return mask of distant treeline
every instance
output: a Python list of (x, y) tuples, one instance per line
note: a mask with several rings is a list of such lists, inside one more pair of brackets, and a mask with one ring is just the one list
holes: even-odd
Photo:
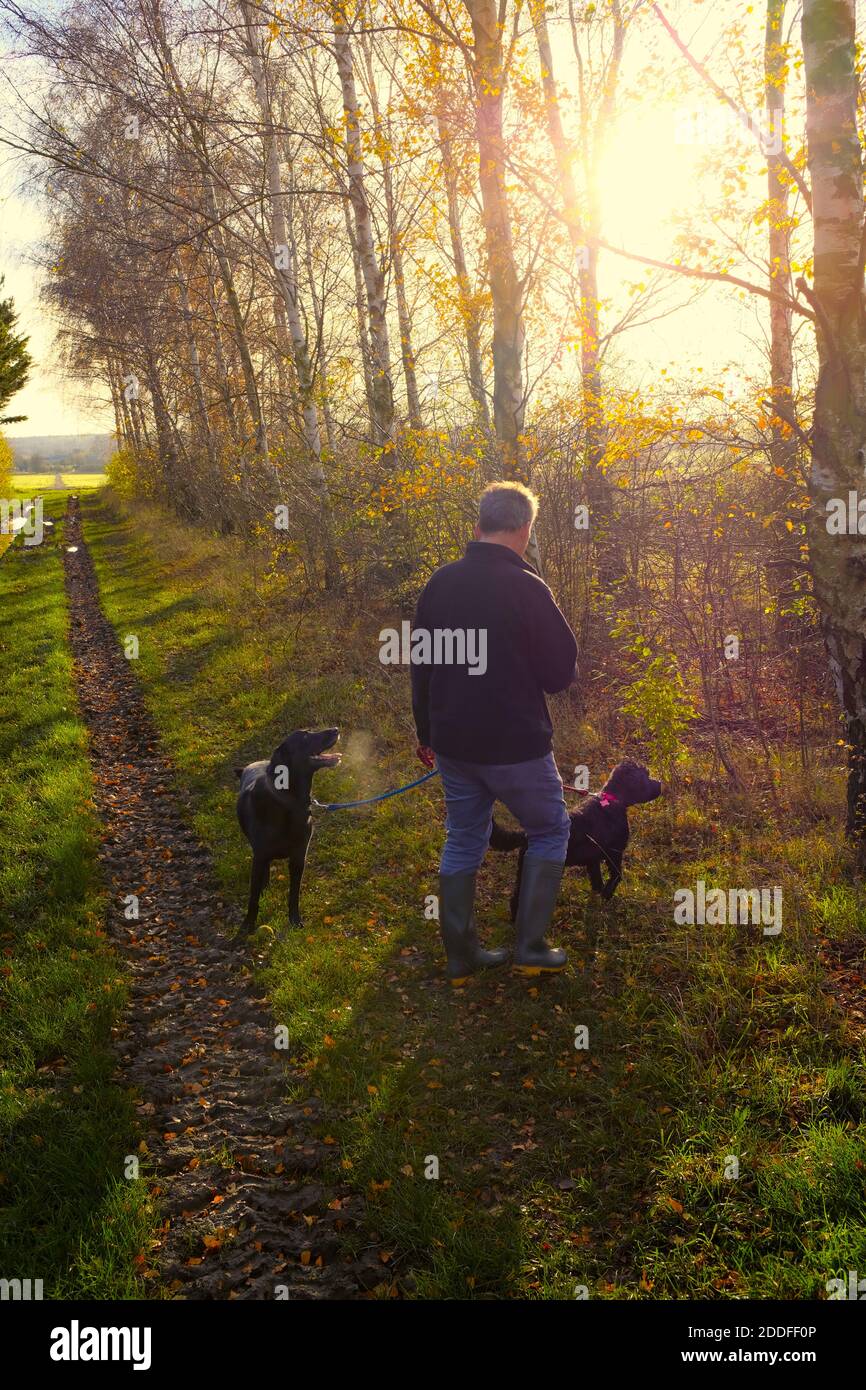
[(13, 472), (48, 472), (59, 470), (70, 472), (87, 472), (102, 471), (115, 447), (114, 437), (109, 434), (73, 435), (29, 436), (8, 440), (13, 454)]

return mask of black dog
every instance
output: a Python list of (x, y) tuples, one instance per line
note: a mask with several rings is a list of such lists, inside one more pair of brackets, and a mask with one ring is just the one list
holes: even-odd
[(339, 736), (337, 727), (318, 731), (296, 730), (279, 745), (269, 761), (263, 760), (235, 770), (240, 780), (237, 808), (239, 823), (252, 848), (253, 855), (248, 908), (237, 940), (242, 941), (255, 927), (261, 893), (269, 881), (272, 860), (288, 859), (290, 875), (289, 894), (289, 922), (301, 927), (299, 900), (301, 883), (312, 826), (310, 811), (312, 778), (317, 770), (338, 765), (341, 754), (325, 752), (335, 744)]
[[(570, 814), (571, 827), (565, 866), (580, 866), (587, 869), (593, 891), (610, 900), (622, 879), (622, 860), (630, 835), (627, 814), (627, 806), (655, 800), (662, 792), (662, 783), (650, 777), (647, 768), (627, 758), (616, 766), (600, 792), (591, 794), (585, 806)], [(524, 832), (511, 832), (498, 825), (494, 819), (489, 845), (496, 851), (520, 850), (516, 881), (510, 904), (512, 922), (516, 917), (527, 838)], [(608, 874), (606, 882), (602, 874), (602, 863), (607, 865)]]

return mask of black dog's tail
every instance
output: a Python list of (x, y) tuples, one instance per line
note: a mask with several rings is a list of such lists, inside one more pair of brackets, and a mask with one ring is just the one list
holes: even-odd
[(235, 767), (234, 772), (236, 777), (239, 778), (241, 777), (245, 769), (241, 767)]
[(510, 831), (499, 825), (494, 818), (488, 847), (496, 851), (508, 852), (518, 849), (525, 849), (527, 845), (527, 838), (525, 833), (521, 831)]

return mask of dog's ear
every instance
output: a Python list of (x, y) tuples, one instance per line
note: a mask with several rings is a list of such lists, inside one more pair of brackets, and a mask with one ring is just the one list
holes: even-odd
[(283, 739), (273, 752), (269, 761), (269, 767), (273, 767), (281, 764), (288, 765), (297, 752), (298, 738), (299, 731), (293, 731)]

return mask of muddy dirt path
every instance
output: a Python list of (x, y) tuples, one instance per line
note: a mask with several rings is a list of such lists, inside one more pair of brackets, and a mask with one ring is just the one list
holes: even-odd
[[(313, 1135), (320, 1114), (316, 1098), (294, 1105), (285, 1101), (288, 1083), (310, 1085), (287, 1066), (275, 1046), (274, 1022), (230, 940), (239, 916), (218, 897), (209, 853), (185, 825), (184, 810), (131, 668), (101, 608), (97, 580), (83, 536), (77, 503), (71, 498), (66, 520), (64, 556), (72, 648), (81, 710), (88, 727), (97, 806), (103, 827), (100, 855), (110, 894), (108, 930), (131, 979), (131, 1003), (117, 1045), (119, 1084), (134, 1089), (164, 1222), (155, 1262), (164, 1285), (175, 1299), (355, 1298), (398, 1291), (372, 1236), (363, 1234), (363, 1200), (320, 1176), (335, 1152)], [(125, 920), (123, 898), (131, 893), (139, 896), (139, 920)], [(349, 1232), (361, 1253), (350, 1259), (343, 1243)]]

